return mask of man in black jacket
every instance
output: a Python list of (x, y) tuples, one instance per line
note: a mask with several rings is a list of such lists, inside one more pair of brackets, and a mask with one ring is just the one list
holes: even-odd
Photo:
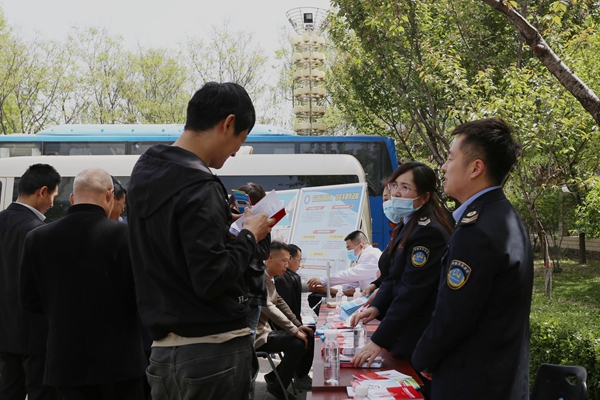
[(54, 388), (43, 386), (43, 381), (48, 325), (44, 317), (23, 311), (18, 305), (18, 274), (23, 243), (28, 232), (44, 223), (46, 211), (53, 206), (53, 202), (57, 194), (61, 178), (57, 171), (52, 166), (45, 164), (36, 164), (29, 167), (19, 180), (17, 200), (0, 213), (0, 367), (0, 400), (24, 400), (27, 395), (29, 400), (56, 399)]
[(299, 321), (302, 321), (301, 314), (301, 305), (302, 293), (303, 291), (308, 292), (308, 284), (303, 285), (301, 277), (297, 272), (301, 266), (302, 260), (302, 250), (296, 245), (292, 244), (288, 244), (287, 247), (290, 253), (290, 259), (288, 265), (288, 267), (283, 275), (275, 276), (274, 281), (277, 292), (286, 303)]
[(154, 341), (147, 373), (154, 400), (174, 398), (225, 399), (249, 399), (251, 392), (253, 370), (257, 364), (247, 322), (247, 290), (243, 276), (258, 242), (265, 237), (274, 221), (265, 214), (252, 215), (246, 212), (242, 230), (235, 239), (230, 238), (229, 229), (232, 219), (226, 190), (220, 180), (209, 168), (221, 168), (227, 159), (238, 151), (255, 122), (254, 108), (246, 91), (238, 84), (209, 82), (197, 91), (188, 104), (186, 125), (182, 134), (172, 146), (158, 145), (149, 149), (136, 163), (128, 187), (128, 215), (135, 280), (141, 319)]
[(528, 233), (518, 213), (506, 198), (501, 187), (517, 158), (519, 146), (512, 138), (510, 128), (500, 119), (485, 119), (462, 124), (455, 128), (453, 134), (457, 136), (450, 149), (448, 159), (442, 168), (444, 175), (444, 191), (462, 204), (452, 213), (457, 224), (442, 260), (442, 272), (437, 300), (431, 322), (419, 341), (412, 357), (413, 366), (432, 380), (431, 397), (436, 400), (448, 399), (525, 400), (529, 398), (529, 319), (533, 280), (533, 256)]
[(48, 320), (49, 328), (44, 383), (55, 387), (59, 399), (72, 400), (104, 399), (109, 400), (142, 400), (144, 371), (146, 364), (137, 314), (134, 284), (129, 251), (127, 226), (108, 218), (114, 203), (112, 179), (108, 173), (98, 168), (90, 168), (79, 173), (75, 178), (67, 215), (61, 219), (31, 231), (25, 239), (20, 275), (19, 301), (22, 308), (31, 312), (43, 313)]

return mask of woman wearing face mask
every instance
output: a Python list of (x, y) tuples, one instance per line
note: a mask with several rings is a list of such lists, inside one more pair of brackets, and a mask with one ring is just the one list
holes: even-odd
[(435, 306), (441, 269), (441, 259), (452, 230), (452, 225), (449, 221), (437, 195), (437, 179), (433, 170), (424, 164), (417, 162), (408, 162), (402, 165), (389, 177), (387, 185), (392, 197), (382, 205), (387, 218), (398, 225), (386, 250), (390, 255), (389, 275), (383, 282), (376, 297), (368, 309), (352, 317), (352, 327), (362, 320), (365, 324), (375, 318), (380, 319), (381, 323), (369, 342), (353, 359), (355, 366), (361, 365), (368, 359), (371, 363), (383, 348), (401, 354), (409, 361), (419, 338), (428, 325)]

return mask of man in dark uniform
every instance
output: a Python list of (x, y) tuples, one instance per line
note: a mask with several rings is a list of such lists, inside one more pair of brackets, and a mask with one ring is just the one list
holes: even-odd
[(512, 140), (510, 128), (500, 119), (484, 119), (460, 125), (453, 132), (456, 137), (443, 167), (445, 192), (463, 204), (453, 214), (457, 224), (442, 261), (442, 272), (436, 306), (431, 322), (418, 343), (412, 358), (414, 367), (432, 380), (432, 398), (436, 400), (453, 399), (519, 400), (529, 398), (529, 319), (533, 279), (533, 260), (529, 236), (518, 213), (506, 198), (501, 188), (518, 155), (519, 145)]
[(54, 388), (43, 386), (43, 377), (48, 327), (45, 317), (24, 312), (18, 305), (18, 274), (23, 243), (28, 232), (44, 223), (46, 211), (53, 206), (53, 202), (57, 194), (61, 178), (57, 171), (52, 166), (45, 164), (36, 164), (29, 167), (20, 179), (18, 185), (18, 199), (0, 213), (0, 400), (24, 400), (27, 395), (29, 400), (56, 399)]
[(19, 301), (22, 308), (30, 312), (43, 313), (49, 324), (44, 384), (55, 387), (60, 400), (142, 400), (144, 374), (147, 363), (143, 352), (140, 326), (137, 315), (136, 298), (130, 255), (127, 225), (108, 218), (114, 203), (112, 178), (105, 170), (90, 168), (79, 173), (75, 178), (67, 215), (59, 220), (31, 231), (25, 238), (20, 274)]

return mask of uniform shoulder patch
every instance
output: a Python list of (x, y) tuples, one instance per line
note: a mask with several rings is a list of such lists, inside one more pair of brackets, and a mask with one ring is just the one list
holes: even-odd
[(428, 217), (423, 217), (419, 219), (418, 224), (424, 226), (428, 225), (431, 221)]
[(414, 267), (421, 267), (426, 264), (427, 261), (429, 256), (430, 251), (426, 247), (420, 246), (414, 246), (412, 252), (411, 260)]
[(479, 216), (479, 212), (476, 210), (465, 213), (467, 214), (460, 220), (460, 224), (468, 224), (476, 221)]
[(471, 272), (471, 268), (467, 264), (462, 261), (456, 259), (451, 261), (449, 269), (447, 275), (447, 283), (450, 288), (454, 290), (457, 290), (464, 286), (467, 281), (469, 277)]

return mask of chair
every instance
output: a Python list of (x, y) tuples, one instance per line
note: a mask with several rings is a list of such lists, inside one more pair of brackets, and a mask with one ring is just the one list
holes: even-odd
[[(285, 395), (286, 400), (288, 399), (287, 390), (280, 378), (278, 373), (274, 362), (270, 353), (263, 351), (256, 351), (256, 356), (262, 358), (266, 358), (269, 362), (276, 378), (282, 390)], [(292, 386), (294, 390), (294, 394), (296, 394), (295, 388), (293, 384), (292, 385)]]
[(530, 400), (585, 400), (587, 389), (586, 382), (587, 376), (587, 372), (585, 368), (581, 366), (574, 366), (547, 364), (541, 364), (537, 371), (532, 394)]

